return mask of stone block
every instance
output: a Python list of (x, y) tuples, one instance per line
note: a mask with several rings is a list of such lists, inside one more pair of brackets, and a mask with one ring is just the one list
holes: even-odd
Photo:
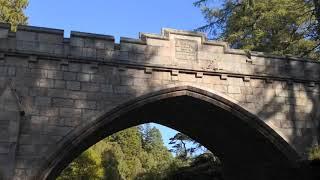
[(223, 73), (220, 77), (221, 80), (227, 80), (228, 78), (228, 76), (224, 74)]
[(85, 109), (82, 111), (84, 111), (82, 119), (85, 120), (92, 119), (92, 117), (96, 117), (97, 114), (99, 114), (99, 111), (95, 110)]
[(58, 110), (58, 108), (50, 107), (41, 107), (40, 109), (39, 107), (40, 113), (40, 115), (43, 116), (51, 117), (53, 116), (57, 116), (59, 115)]
[(69, 65), (68, 69), (69, 71), (74, 72), (81, 72), (81, 64), (75, 63), (68, 63), (68, 67)]
[(6, 143), (0, 143), (0, 154), (5, 154), (9, 153), (10, 148), (10, 144)]
[(100, 90), (100, 88), (99, 84), (95, 83), (90, 83), (82, 82), (81, 85), (81, 90), (86, 91), (92, 92), (96, 92)]
[(59, 126), (63, 126), (65, 122), (65, 118), (58, 117), (54, 116), (56, 117), (50, 117), (48, 121), (48, 124), (51, 125)]
[(152, 74), (153, 70), (152, 68), (147, 68), (149, 67), (145, 68), (145, 71), (143, 71), (147, 74)]
[(8, 76), (15, 76), (16, 74), (16, 68), (14, 67), (8, 67), (8, 68), (7, 72)]
[(18, 117), (17, 112), (7, 111), (0, 111), (0, 121), (6, 121), (13, 120), (17, 120)]
[(75, 107), (78, 108), (83, 109), (81, 108), (86, 109), (96, 109), (97, 107), (97, 103), (94, 101), (80, 100), (76, 100), (75, 103)]
[(63, 79), (63, 72), (61, 71), (52, 70), (48, 70), (47, 73), (47, 77), (51, 79)]
[(62, 89), (66, 88), (66, 82), (62, 80), (55, 80), (54, 83), (54, 88), (61, 89)]
[(114, 92), (113, 91), (113, 89), (112, 85), (106, 84), (101, 84), (100, 88), (101, 90), (101, 92), (110, 93)]
[(32, 155), (36, 152), (34, 148), (34, 146), (30, 145), (20, 145), (17, 153), (19, 154), (17, 155), (23, 156), (28, 155)]
[(17, 44), (16, 48), (17, 50), (30, 51), (37, 51), (39, 47), (39, 43), (38, 42), (30, 41), (17, 41), (16, 44)]
[(50, 106), (51, 100), (51, 98), (49, 97), (35, 97), (35, 105), (38, 106)]
[(83, 48), (82, 51), (82, 56), (87, 57), (91, 57), (96, 58), (96, 51), (98, 50), (91, 48)]
[(114, 93), (117, 94), (128, 94), (129, 86), (114, 86), (113, 89)]
[(67, 81), (67, 85), (66, 83), (67, 87), (67, 89), (72, 90), (80, 90), (80, 82), (76, 81)]
[(219, 92), (224, 93), (226, 94), (228, 91), (228, 86), (224, 85), (213, 85), (213, 89)]
[(59, 107), (72, 107), (74, 104), (74, 100), (70, 99), (58, 98), (53, 98), (52, 101), (52, 106)]
[(246, 95), (245, 98), (246, 102), (256, 102), (257, 100), (256, 96), (254, 95)]
[(81, 72), (82, 71), (84, 73), (89, 73), (90, 74), (97, 73), (98, 69), (96, 68), (92, 68), (92, 64), (82, 64)]
[(69, 97), (68, 91), (67, 91), (63, 89), (49, 89), (48, 92), (48, 96), (52, 97), (56, 97), (67, 98)]
[(253, 91), (251, 87), (243, 86), (245, 87), (240, 87), (241, 93), (241, 94), (245, 94), (249, 95), (253, 94)]
[(90, 80), (92, 81), (90, 82), (99, 83), (104, 83), (106, 80), (104, 76), (100, 74), (91, 74)]
[(262, 87), (260, 88), (265, 87), (265, 81), (261, 79), (251, 79), (250, 83), (252, 87)]
[(9, 30), (10, 27), (6, 28), (0, 28), (0, 39), (4, 39), (8, 38)]
[(59, 113), (61, 117), (81, 117), (81, 109), (69, 108), (59, 108)]
[(70, 55), (75, 57), (79, 57), (83, 56), (83, 47), (77, 47), (71, 46), (70, 51)]
[(90, 79), (90, 74), (82, 73), (78, 73), (77, 75), (77, 79), (78, 81), (89, 82), (91, 78)]
[(88, 93), (84, 92), (70, 91), (72, 92), (67, 92), (67, 97), (65, 98), (78, 99), (86, 99), (87, 98), (87, 94)]
[(80, 118), (64, 118), (64, 126), (69, 126), (73, 127), (79, 125), (81, 121)]
[(114, 96), (114, 94), (110, 94), (109, 92), (109, 94), (97, 92), (87, 92), (87, 95), (86, 100), (99, 101), (101, 101), (102, 99), (111, 98), (109, 97)]
[(120, 85), (128, 86), (132, 86), (134, 83), (134, 78), (130, 77), (121, 77), (120, 80)]
[(179, 81), (186, 82), (196, 82), (197, 80), (195, 76), (195, 74), (192, 74), (182, 73), (180, 74), (179, 75)]
[(2, 66), (0, 66), (0, 76), (6, 76), (7, 74), (7, 69), (9, 68)]
[(16, 40), (19, 41), (37, 41), (38, 36), (36, 32), (21, 31), (17, 31), (16, 34)]
[(70, 44), (71, 46), (80, 47), (84, 47), (84, 39), (79, 37), (72, 37), (70, 40)]
[(203, 72), (197, 72), (196, 74), (196, 78), (202, 78), (203, 76)]
[(62, 34), (54, 34), (42, 33), (38, 33), (38, 41), (50, 44), (62, 44), (63, 42), (63, 38), (64, 38)]
[(268, 102), (273, 101), (271, 100), (275, 97), (276, 93), (274, 89), (272, 88), (266, 88), (263, 94), (264, 94), (263, 98), (264, 96), (264, 102)]
[(154, 46), (166, 47), (170, 47), (170, 41), (164, 40), (155, 39), (147, 38), (147, 45)]
[(234, 86), (244, 86), (244, 83), (242, 78), (234, 77), (228, 77), (228, 79), (227, 80), (229, 85)]
[(77, 74), (73, 72), (64, 72), (63, 75), (63, 79), (66, 80), (70, 81), (75, 80), (76, 80), (76, 78)]
[(171, 76), (171, 80), (174, 81), (179, 81), (179, 76)]
[(240, 94), (241, 92), (240, 87), (238, 86), (228, 86), (228, 93), (233, 94)]
[(71, 131), (71, 127), (61, 126), (57, 126), (51, 125), (46, 128), (46, 133), (51, 136), (64, 136)]
[(276, 88), (275, 90), (276, 96), (284, 97), (288, 97), (289, 95), (289, 94), (288, 90), (282, 88), (280, 89)]
[(38, 79), (38, 86), (44, 88), (53, 88), (54, 86), (54, 80), (50, 79)]
[[(49, 72), (45, 69), (41, 69), (37, 68), (38, 69), (34, 68), (31, 68), (29, 72), (26, 72), (26, 75), (31, 77), (40, 78), (47, 78), (47, 72)], [(30, 64), (29, 65), (30, 67)]]

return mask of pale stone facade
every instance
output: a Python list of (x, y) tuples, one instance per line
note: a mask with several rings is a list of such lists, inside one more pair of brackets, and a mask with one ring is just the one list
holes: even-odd
[[(256, 117), (272, 131), (278, 134), (268, 140), (276, 144), (280, 136), (303, 158), (307, 149), (318, 141), (319, 93), (320, 63), (291, 57), (278, 57), (256, 52), (246, 52), (229, 48), (225, 42), (208, 41), (203, 34), (164, 28), (161, 35), (140, 33), (140, 39), (121, 38), (119, 45), (114, 42), (114, 37), (80, 32), (71, 32), (71, 38), (64, 38), (62, 30), (25, 26), (19, 26), (18, 32), (10, 32), (7, 24), (0, 24), (0, 171), (3, 177), (10, 179), (35, 179), (50, 178), (51, 169), (58, 168), (51, 162), (64, 148), (68, 149), (66, 143), (76, 144), (81, 143), (71, 137), (80, 137), (82, 129), (91, 128), (92, 124), (127, 102), (134, 102), (138, 98), (169, 89), (184, 91), (185, 95), (204, 91), (212, 94), (226, 104), (234, 104), (231, 109), (239, 107)], [(99, 138), (97, 138), (84, 146), (93, 145)]]

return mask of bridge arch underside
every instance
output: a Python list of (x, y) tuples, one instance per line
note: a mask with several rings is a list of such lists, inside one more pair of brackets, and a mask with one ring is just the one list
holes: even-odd
[(248, 180), (252, 179), (256, 180), (271, 179), (275, 180), (292, 179), (300, 179), (300, 174), (298, 170), (297, 161), (299, 157), (296, 153), (282, 138), (255, 116), (234, 103), (214, 94), (191, 88), (173, 88), (144, 96), (123, 105), (110, 112), (106, 113), (89, 125), (75, 130), (65, 142), (59, 148), (60, 150), (54, 154), (40, 173), (41, 179), (53, 179), (77, 156), (87, 148), (94, 144), (105, 137), (124, 129), (144, 123), (153, 122), (173, 128), (186, 134), (214, 152), (222, 161), (225, 179), (244, 179)]

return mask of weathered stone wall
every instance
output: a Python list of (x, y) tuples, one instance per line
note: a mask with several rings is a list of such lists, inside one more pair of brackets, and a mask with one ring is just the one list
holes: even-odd
[(234, 100), (239, 105), (256, 115), (282, 137), (304, 157), (307, 148), (317, 141), (317, 133), (319, 113), (319, 92), (320, 64), (316, 62), (289, 57), (278, 57), (256, 52), (246, 52), (239, 50), (229, 49), (226, 43), (207, 40), (204, 35), (197, 33), (167, 29), (163, 30), (161, 35), (145, 34), (140, 34), (140, 39), (121, 38), (119, 45), (114, 42), (114, 37), (110, 36), (78, 32), (71, 32), (70, 38), (63, 38), (63, 30), (24, 26), (19, 26), (17, 32), (9, 32), (10, 26), (1, 23), (0, 29), (0, 172), (7, 177), (12, 177), (13, 169), (16, 178), (31, 179), (35, 177), (41, 165), (51, 153), (56, 151), (55, 146), (77, 127), (97, 118), (97, 115), (144, 94), (171, 87), (187, 85), (200, 88), (210, 92), (219, 92)]

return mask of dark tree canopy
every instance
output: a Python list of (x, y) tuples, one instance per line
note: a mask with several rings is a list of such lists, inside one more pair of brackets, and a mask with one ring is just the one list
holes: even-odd
[(316, 59), (320, 57), (319, 40), (319, 5), (319, 0), (231, 0), (224, 0), (220, 7), (212, 5), (213, 0), (200, 0), (194, 3), (196, 6), (201, 8), (203, 14), (207, 22), (204, 26), (198, 28), (199, 31), (207, 32), (212, 39), (220, 39), (228, 42), (234, 48), (238, 48), (253, 51), (259, 51), (281, 55), (288, 54), (307, 57)]

